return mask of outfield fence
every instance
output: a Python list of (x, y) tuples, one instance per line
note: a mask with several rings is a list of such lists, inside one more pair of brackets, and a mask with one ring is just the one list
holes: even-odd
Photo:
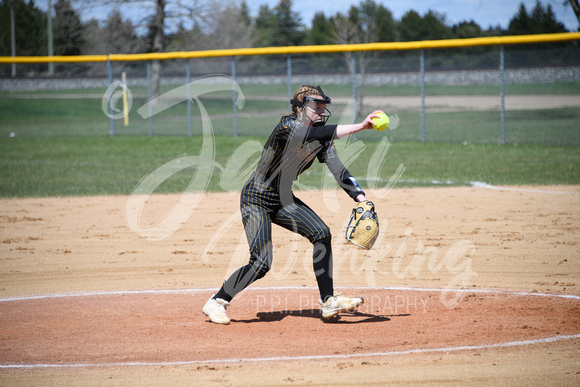
[[(24, 136), (115, 135), (200, 135), (203, 115), (210, 117), (213, 133), (219, 135), (264, 137), (270, 133), (281, 115), (289, 111), (289, 98), (300, 84), (320, 84), (333, 99), (331, 123), (350, 123), (377, 109), (381, 109), (391, 116), (391, 127), (385, 133), (391, 141), (521, 144), (580, 146), (580, 33), (553, 34), (411, 42), (378, 43), (347, 45), (276, 47), (149, 54), (52, 57), (0, 57), (0, 138)], [(153, 96), (154, 65), (160, 60), (160, 96)], [(358, 136), (373, 138), (378, 134), (365, 131)]]

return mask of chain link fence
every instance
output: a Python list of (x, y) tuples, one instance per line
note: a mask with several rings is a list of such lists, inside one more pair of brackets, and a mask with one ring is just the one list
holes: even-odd
[[(213, 134), (229, 136), (267, 136), (278, 122), (279, 117), (289, 111), (289, 100), (294, 90), (302, 84), (321, 85), (332, 99), (330, 123), (353, 123), (378, 108), (384, 110), (391, 118), (390, 130), (384, 132), (392, 141), (553, 145), (580, 146), (580, 49), (577, 42), (414, 50), (224, 57), (161, 60), (160, 96), (174, 100), (151, 110), (152, 86), (151, 62), (147, 61), (56, 63), (48, 77), (49, 63), (0, 63), (0, 138), (19, 136), (64, 136), (151, 135), (200, 136), (204, 114), (211, 120)], [(372, 134), (360, 132), (361, 139)]]

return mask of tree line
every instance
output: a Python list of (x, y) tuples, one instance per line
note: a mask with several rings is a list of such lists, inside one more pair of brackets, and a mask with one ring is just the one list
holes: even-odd
[[(193, 1), (186, 12), (174, 12), (184, 7), (181, 0), (90, 0), (81, 2), (90, 6), (110, 6), (112, 10), (105, 21), (90, 20), (83, 22), (73, 0), (56, 0), (52, 16), (53, 55), (86, 55), (180, 51), (276, 46), (340, 44), (381, 42), (395, 42), (528, 34), (568, 32), (564, 24), (557, 20), (550, 4), (544, 5), (538, 1), (530, 10), (523, 2), (505, 29), (499, 25), (483, 27), (472, 19), (453, 24), (448, 22), (445, 14), (430, 10), (422, 14), (410, 9), (398, 21), (387, 7), (372, 0), (364, 0), (346, 10), (327, 17), (321, 12), (316, 14), (307, 27), (293, 8), (293, 0), (281, 0), (274, 8), (263, 4), (253, 18), (245, 0)], [(0, 4), (0, 56), (11, 56), (11, 32), (10, 5), (14, 8), (16, 56), (48, 56), (47, 12), (40, 10), (32, 0), (3, 0)], [(155, 12), (136, 22), (123, 15), (117, 6), (131, 2), (151, 5)]]
[[(51, 13), (40, 10), (32, 0), (0, 0), (0, 56), (11, 56), (12, 46), (11, 20), (14, 16), (16, 56), (125, 54), (280, 46), (349, 44), (380, 42), (395, 42), (568, 32), (563, 23), (558, 21), (549, 3), (546, 7), (538, 0), (530, 10), (522, 2), (505, 29), (499, 25), (482, 28), (474, 19), (453, 24), (448, 22), (445, 14), (432, 10), (420, 14), (412, 9), (397, 20), (387, 7), (373, 0), (363, 0), (343, 12), (339, 11), (328, 17), (322, 12), (315, 14), (309, 26), (303, 23), (300, 16), (293, 8), (293, 0), (280, 0), (275, 7), (260, 5), (256, 16), (251, 16), (246, 0), (56, 0)], [(308, 62), (320, 71), (351, 70), (354, 63), (363, 85), (367, 71), (373, 71), (372, 62), (382, 54), (376, 52), (342, 53), (343, 60), (336, 60), (341, 54), (317, 55)], [(46, 64), (29, 64), (24, 71), (25, 75), (50, 74), (104, 74), (104, 63), (82, 64), (59, 64), (52, 68)], [(470, 57), (469, 62), (471, 66), (487, 67), (496, 57), (489, 47), (475, 47), (462, 52), (440, 51), (446, 55), (431, 67), (446, 68), (465, 61), (467, 55), (478, 53), (476, 61)], [(258, 58), (249, 65), (249, 72), (255, 74), (265, 71), (277, 71), (275, 64), (267, 58)], [(83, 22), (79, 14), (89, 9), (103, 7), (111, 9), (105, 21), (93, 19)], [(161, 76), (161, 60), (151, 60), (152, 95), (158, 95)], [(118, 8), (128, 4), (139, 6), (148, 11), (140, 20), (134, 20), (122, 14)], [(401, 68), (416, 60), (404, 52), (396, 55), (397, 66)], [(567, 59), (559, 53), (549, 58), (555, 65), (562, 65)], [(579, 20), (578, 0), (569, 0)], [(9, 76), (9, 66), (1, 66), (0, 76)], [(48, 44), (49, 14), (50, 18), (52, 45)], [(220, 71), (216, 63), (207, 63), (213, 71)], [(136, 63), (124, 63), (124, 67), (138, 66)], [(387, 66), (384, 61), (380, 61), (383, 71)], [(525, 62), (525, 55), (519, 55), (520, 60)], [(13, 66), (12, 76), (17, 75)], [(49, 46), (54, 48), (49, 54)]]

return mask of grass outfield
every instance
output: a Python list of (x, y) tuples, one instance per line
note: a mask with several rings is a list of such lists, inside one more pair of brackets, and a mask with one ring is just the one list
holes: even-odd
[[(239, 189), (257, 156), (265, 137), (249, 137), (213, 136), (215, 155), (195, 159), (186, 156), (201, 155), (203, 137), (93, 136), (71, 137), (17, 137), (0, 139), (0, 197), (61, 196), (130, 194), (143, 178), (163, 165), (167, 167), (164, 181), (154, 191), (160, 193), (176, 193), (185, 191), (199, 165), (201, 171), (212, 172), (206, 189), (202, 178), (193, 189), (219, 191)], [(444, 185), (466, 185), (476, 181), (497, 185), (539, 185), (580, 184), (580, 151), (573, 147), (554, 147), (527, 145), (453, 144), (393, 142), (388, 149), (377, 140), (362, 139), (349, 143), (342, 139), (337, 142), (349, 145), (340, 151), (344, 162), (352, 161), (348, 168), (360, 181), (363, 187), (375, 186), (384, 187), (393, 176), (402, 171), (396, 187)], [(300, 177), (296, 189), (330, 188), (325, 185), (327, 169), (317, 163)], [(194, 167), (184, 168), (192, 160)], [(356, 158), (347, 156), (359, 152)]]
[[(103, 111), (102, 97), (105, 90), (97, 89), (77, 89), (71, 90), (4, 93), (0, 98), (0, 137), (105, 136), (109, 134), (111, 123)], [(561, 146), (580, 146), (578, 127), (580, 120), (580, 110), (576, 107), (561, 107), (547, 106), (543, 108), (505, 111), (505, 143), (510, 144), (531, 144)], [(426, 142), (479, 143), (497, 144), (502, 142), (500, 109), (482, 110), (475, 107), (471, 110), (441, 111), (429, 111), (426, 115)], [(182, 102), (153, 116), (150, 122), (139, 114), (138, 110), (146, 103), (146, 89), (142, 87), (132, 87), (133, 98), (127, 127), (121, 119), (114, 120), (115, 135), (149, 135), (151, 130), (154, 135), (177, 136), (199, 135), (201, 131), (201, 110), (197, 103), (189, 104)], [(287, 85), (241, 85), (245, 98), (245, 106), (236, 112), (237, 132), (239, 136), (268, 136), (281, 114), (288, 112)], [(226, 136), (233, 134), (234, 122), (231, 91), (217, 91), (199, 99), (211, 118), (214, 134)], [(550, 84), (506, 85), (506, 96), (535, 96), (542, 99), (555, 95), (580, 98), (577, 81)], [(389, 138), (395, 142), (411, 142), (422, 141), (422, 115), (417, 107), (387, 113), (399, 115), (401, 125), (399, 130), (389, 131)], [(427, 85), (427, 96), (498, 96), (497, 102), (499, 107), (499, 90), (497, 85), (465, 86)], [(420, 99), (418, 87), (409, 86), (377, 87), (367, 86), (364, 93), (368, 96), (415, 96)], [(337, 98), (332, 106), (333, 115), (331, 122), (336, 123), (343, 112), (350, 114), (351, 110)], [(328, 85), (328, 93), (333, 96), (349, 97), (351, 90), (345, 85)], [(374, 136), (362, 133), (361, 138), (374, 142)], [(162, 92), (173, 90), (174, 86), (164, 86)], [(121, 102), (117, 101), (115, 108), (121, 110)], [(191, 128), (188, 119), (188, 108), (191, 114)], [(372, 112), (370, 106), (361, 116)]]
[[(0, 139), (14, 135), (18, 137), (86, 136), (108, 136), (110, 123), (102, 113), (100, 105), (93, 99), (78, 99), (73, 101), (65, 99), (44, 100), (36, 99), (20, 105), (19, 100), (0, 99)], [(557, 109), (506, 111), (506, 144), (541, 144), (561, 146), (580, 146), (578, 127), (580, 120), (580, 110), (576, 108), (561, 108)], [(426, 141), (449, 142), (487, 143), (496, 144), (501, 142), (500, 112), (465, 111), (461, 112), (434, 112), (427, 115)], [(248, 101), (243, 111), (237, 114), (238, 134), (242, 136), (268, 136), (274, 125), (285, 111), (285, 103), (265, 101)], [(186, 109), (182, 104), (152, 117), (153, 135), (174, 136), (188, 136), (188, 126)], [(233, 122), (230, 101), (208, 100), (203, 103), (210, 115), (214, 133), (225, 136), (233, 134)], [(401, 129), (387, 132), (392, 141), (422, 141), (422, 121), (420, 112), (402, 111), (398, 115), (402, 125)], [(130, 126), (124, 127), (122, 118), (115, 121), (115, 135), (149, 136), (149, 123), (132, 110), (129, 118)], [(201, 121), (199, 111), (194, 106), (192, 114), (192, 135), (198, 135), (201, 131)], [(373, 141), (376, 136), (365, 132), (360, 134), (363, 139)], [(333, 108), (340, 112), (344, 107), (337, 104)]]

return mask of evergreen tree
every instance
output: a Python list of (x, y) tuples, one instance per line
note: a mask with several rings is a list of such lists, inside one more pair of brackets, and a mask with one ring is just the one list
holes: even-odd
[(304, 44), (305, 34), (303, 25), (302, 25), (300, 17), (298, 13), (292, 10), (292, 0), (281, 0), (274, 11), (276, 16), (277, 22), (275, 30), (276, 32), (273, 43), (274, 46), (291, 46)]
[(268, 5), (261, 5), (258, 11), (258, 14), (255, 20), (255, 25), (257, 32), (258, 37), (257, 44), (259, 46), (272, 46), (273, 44), (275, 32), (276, 18), (274, 12), (270, 9)]
[(447, 39), (451, 37), (451, 31), (446, 22), (445, 15), (429, 10), (424, 16), (420, 16), (416, 11), (412, 10), (406, 13), (402, 18), (399, 24), (399, 33), (401, 41), (413, 41), (432, 40)]
[(556, 17), (552, 9), (551, 3), (544, 8), (540, 2), (538, 1), (536, 5), (532, 11), (531, 19), (533, 24), (537, 25), (537, 29), (538, 33), (553, 33), (568, 32), (566, 28), (563, 23), (557, 21)]
[(3, 0), (0, 4), (0, 56), (11, 56), (11, 34), (10, 3), (13, 1), (15, 24), (15, 47), (17, 56), (40, 56), (48, 54), (47, 43), (46, 25), (47, 21), (45, 13), (35, 6), (34, 1), (25, 2), (24, 0)]
[(272, 11), (266, 4), (260, 7), (255, 23), (256, 28), (258, 35), (258, 45), (263, 46), (291, 46), (304, 44), (306, 35), (298, 13), (292, 10), (292, 0), (280, 0), (277, 6)]
[(529, 33), (531, 29), (531, 22), (525, 4), (521, 3), (516, 14), (510, 21), (508, 28), (508, 34), (512, 35), (525, 34)]
[(451, 33), (454, 38), (462, 39), (480, 37), (484, 36), (484, 33), (482, 29), (475, 21), (472, 20), (468, 22), (464, 21), (459, 23), (451, 27)]
[(401, 41), (413, 41), (422, 40), (421, 22), (422, 22), (421, 16), (414, 10), (410, 10), (405, 13), (401, 19), (399, 26), (399, 36)]
[(73, 8), (68, 0), (58, 0), (54, 7), (55, 9), (55, 16), (53, 24), (54, 55), (80, 55), (83, 47), (85, 43), (85, 39), (83, 35), (83, 27), (79, 16)]
[(567, 30), (563, 24), (557, 21), (550, 4), (545, 7), (538, 1), (537, 1), (530, 14), (523, 3), (521, 3), (517, 13), (510, 21), (507, 33), (511, 35), (539, 34), (544, 33), (552, 33), (567, 32)]
[(319, 12), (314, 15), (312, 22), (312, 26), (307, 35), (307, 43), (314, 45), (328, 45), (333, 43), (332, 38), (332, 26), (330, 20), (326, 18), (323, 12)]
[(241, 22), (245, 25), (250, 27), (252, 23), (252, 19), (250, 15), (249, 8), (246, 1), (244, 0), (241, 2), (239, 14)]

